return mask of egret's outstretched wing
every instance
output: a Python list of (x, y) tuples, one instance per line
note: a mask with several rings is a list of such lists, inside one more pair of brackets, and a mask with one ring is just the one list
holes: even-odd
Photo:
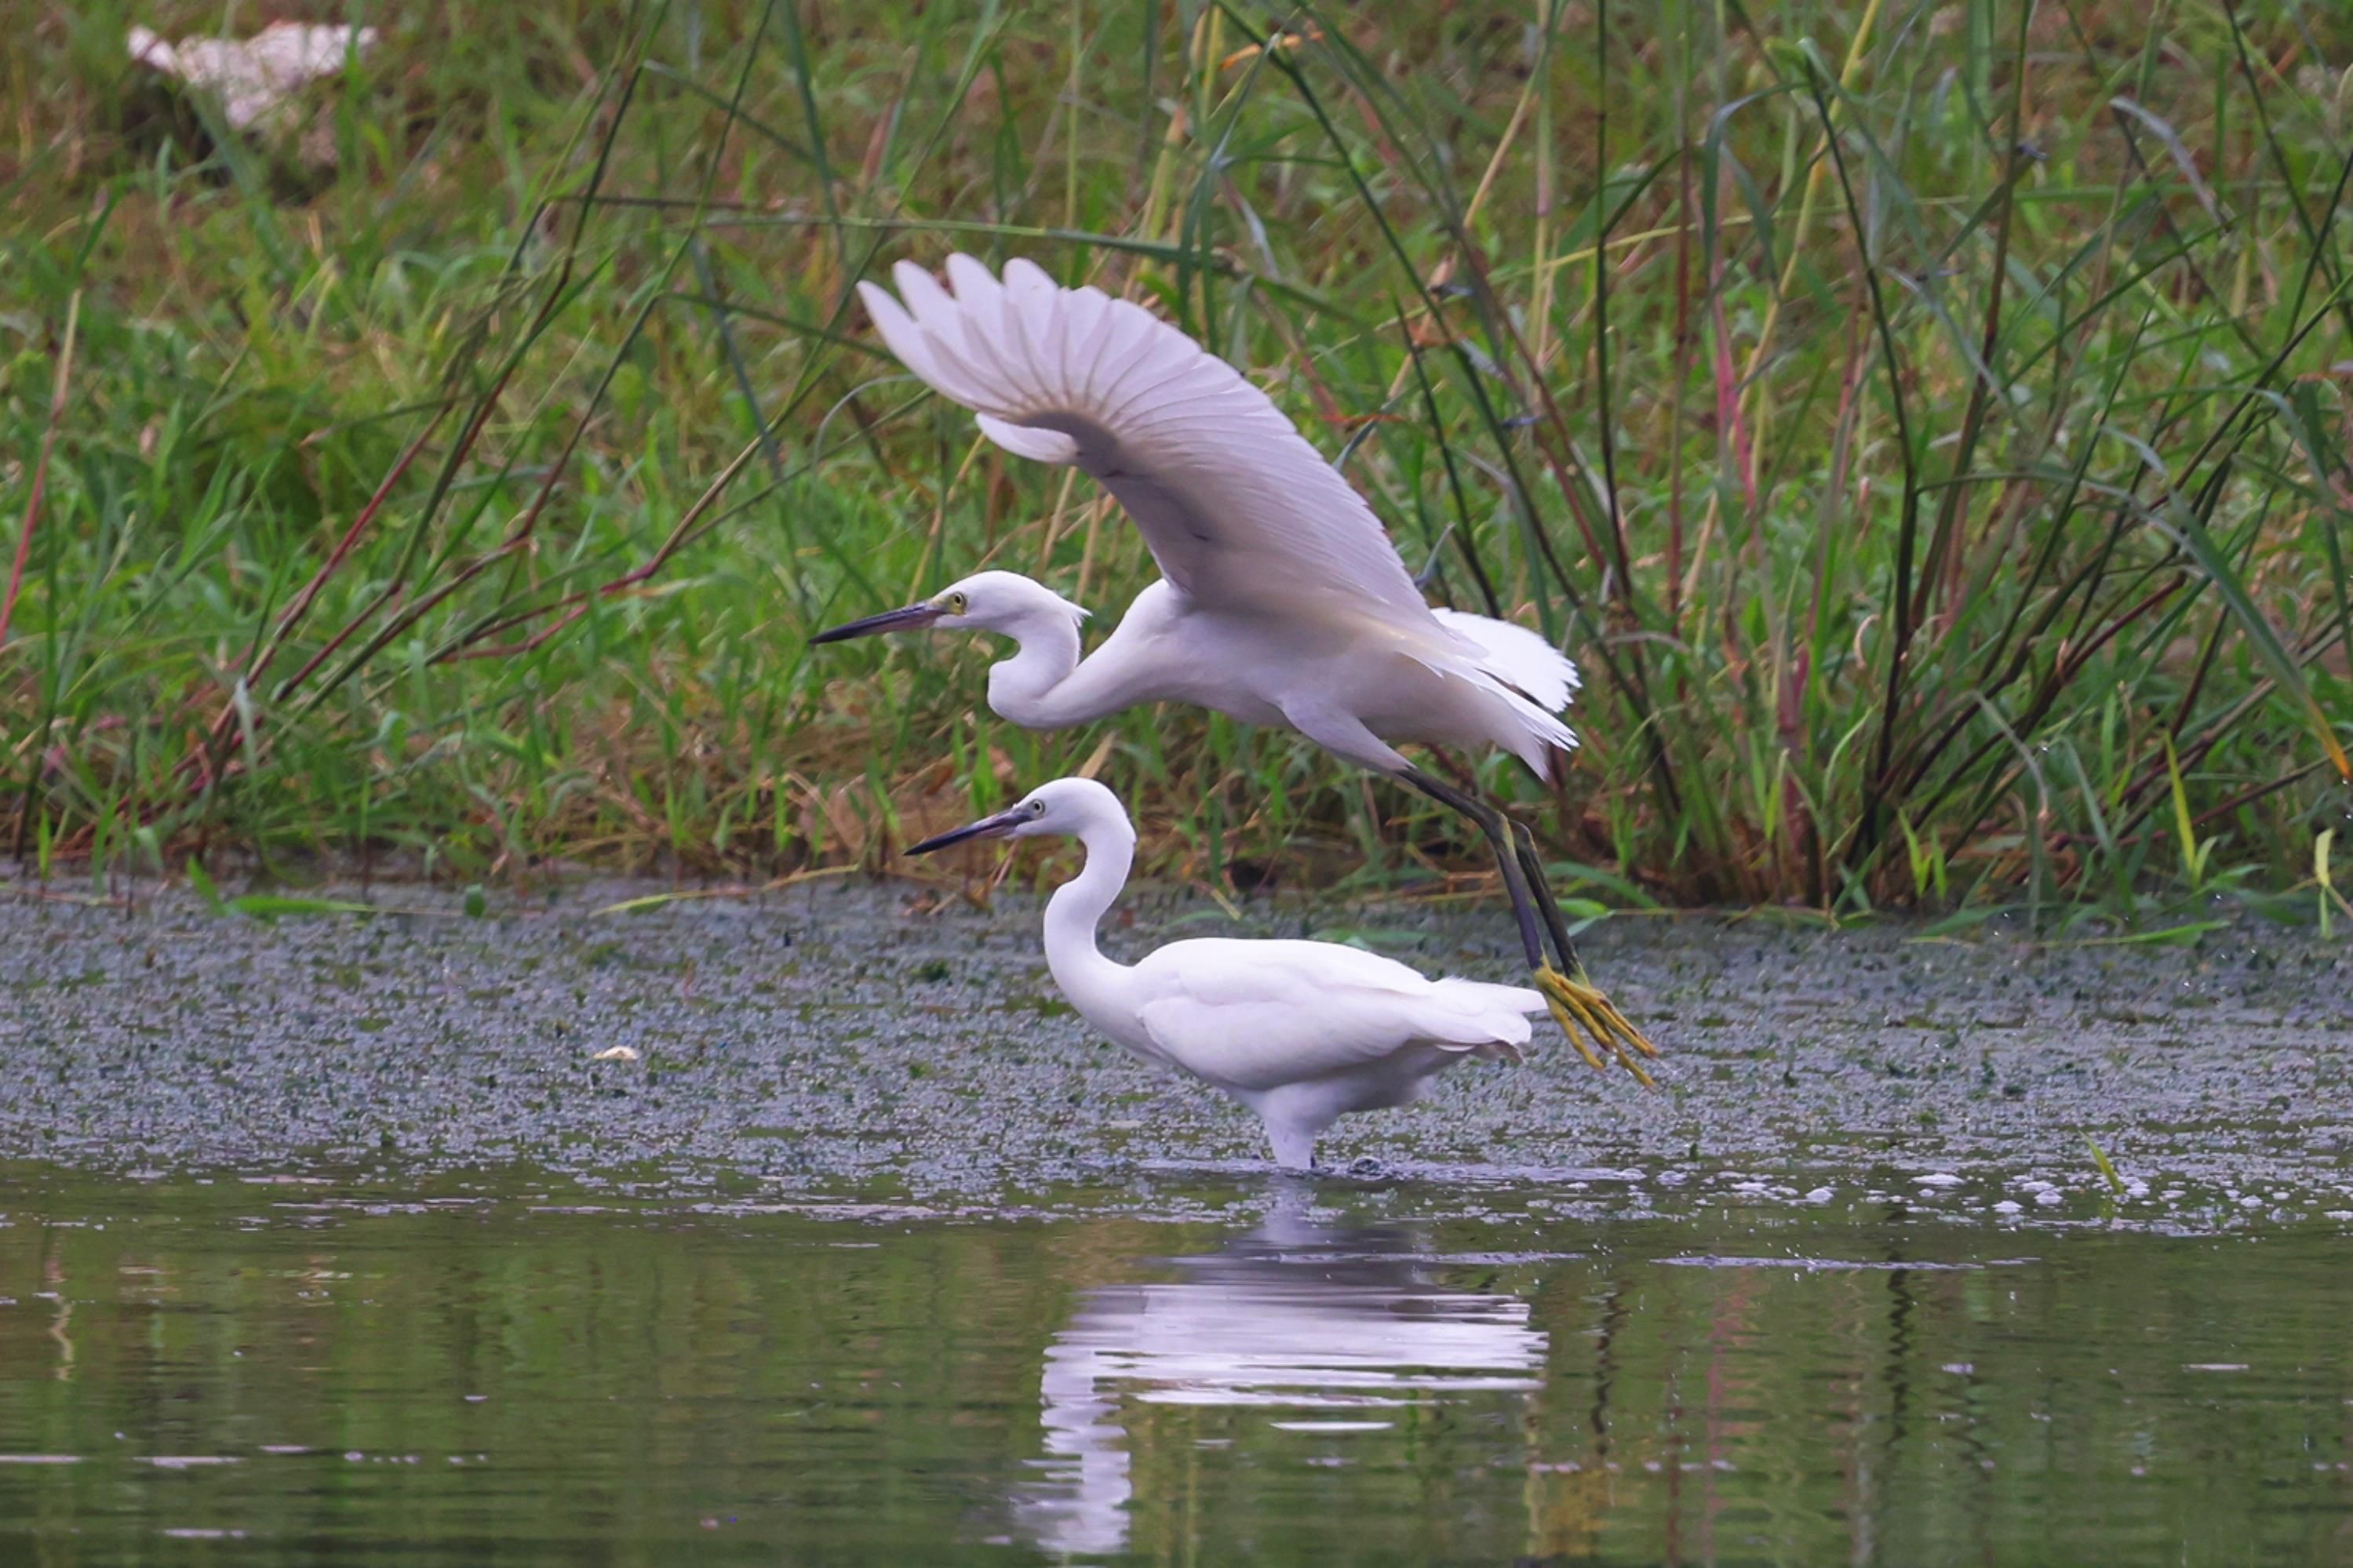
[(1308, 613), (1317, 602), (1339, 605), (1449, 644), (1372, 510), (1260, 389), (1175, 328), (1093, 288), (1061, 289), (1031, 262), (1008, 261), (1001, 284), (979, 261), (959, 254), (946, 263), (953, 294), (912, 262), (893, 268), (901, 299), (869, 282), (860, 291), (884, 341), (908, 368), (941, 394), (976, 412), (982, 431), (1005, 449), (1048, 463), (1074, 464), (1103, 483), (1135, 520), (1164, 574), (1200, 605)]
[(1532, 990), (1453, 978), (1431, 980), (1396, 961), (1337, 944), (1317, 942), (1203, 939), (1169, 944), (1145, 956), (1134, 968), (1136, 982), (1157, 994), (1137, 1010), (1138, 1019), (1155, 1046), (1185, 1068), (1213, 1082), (1248, 1091), (1271, 1089), (1364, 1066), (1417, 1042), (1468, 1052), (1489, 1047), (1513, 1053), (1531, 1037), (1527, 1015), (1544, 1011), (1544, 999)]

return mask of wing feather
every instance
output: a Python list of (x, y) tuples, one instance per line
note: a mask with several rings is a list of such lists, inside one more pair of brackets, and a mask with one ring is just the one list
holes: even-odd
[[(963, 386), (943, 366), (917, 321), (893, 295), (871, 282), (860, 283), (860, 296), (886, 344), (907, 367), (928, 384), (944, 390), (952, 385)], [(956, 392), (945, 394), (963, 401)]]
[(1129, 300), (1110, 300), (1104, 340), (1086, 385), (1074, 389), (1082, 407), (1107, 400), (1124, 376), (1134, 369), (1138, 350), (1145, 345), (1160, 323)]
[(1317, 604), (1342, 606), (1411, 630), (1442, 648), (1459, 639), (1435, 621), (1372, 510), (1260, 389), (1185, 335), (1134, 304), (1090, 289), (1063, 289), (1032, 262), (1008, 261), (1001, 282), (980, 261), (959, 254), (946, 261), (947, 289), (911, 262), (893, 268), (899, 300), (871, 286), (860, 291), (884, 341), (912, 373), (978, 416), (988, 438), (1023, 457), (1079, 466), (1105, 486), (1134, 517), (1165, 574), (1203, 605), (1298, 613)]
[(958, 300), (985, 312), (1000, 303), (1003, 293), (1002, 286), (983, 263), (965, 252), (950, 255), (945, 264), (950, 287)]
[(982, 432), (995, 444), (1019, 456), (1059, 466), (1069, 466), (1077, 460), (1079, 446), (1071, 437), (1056, 431), (1012, 425), (986, 415), (976, 415), (976, 421)]
[(1109, 321), (1109, 299), (1091, 286), (1071, 290), (1064, 315), (1066, 330), (1060, 384), (1066, 395), (1083, 395), (1083, 389), (1103, 349), (1103, 332)]

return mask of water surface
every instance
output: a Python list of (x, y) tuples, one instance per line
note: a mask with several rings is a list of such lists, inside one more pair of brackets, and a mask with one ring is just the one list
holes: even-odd
[(1036, 1194), (1006, 1213), (741, 1194), (644, 1197), (531, 1173), (95, 1175), (0, 1164), (0, 1560), (35, 1563), (199, 1561), (1027, 1563), (2322, 1563), (2353, 1560), (2353, 1352), (2343, 1220), (2244, 1221), (2220, 1234), (2126, 1221), (2087, 1199), (2001, 1221), (1857, 1191), (1807, 1205), (1717, 1182), (1641, 1196), (1641, 1181), (1514, 1185), (1507, 1200), (1466, 1205), (1453, 1186), (1415, 1180), (1300, 1184), (1216, 1171), (1159, 1173), (1155, 1213), (1081, 1190)]

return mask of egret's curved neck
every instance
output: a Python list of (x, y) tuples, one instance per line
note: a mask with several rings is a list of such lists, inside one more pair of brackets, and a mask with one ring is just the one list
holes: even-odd
[(1029, 616), (1002, 630), (1018, 644), (1014, 656), (991, 667), (988, 677), (988, 700), (991, 710), (1008, 721), (1029, 729), (1054, 729), (1088, 721), (1112, 710), (1096, 707), (1070, 680), (1081, 663), (1081, 640), (1076, 619), (1058, 607)]
[(1123, 817), (1089, 820), (1077, 834), (1087, 854), (1082, 873), (1054, 891), (1045, 915), (1045, 949), (1050, 971), (1057, 984), (1084, 1014), (1097, 988), (1125, 974), (1125, 967), (1102, 955), (1095, 942), (1099, 924), (1124, 888), (1131, 868), (1135, 839), (1133, 826)]

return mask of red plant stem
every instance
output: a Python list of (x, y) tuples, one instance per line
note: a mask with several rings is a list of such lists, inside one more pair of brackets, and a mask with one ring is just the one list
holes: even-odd
[[(439, 664), (472, 659), (510, 657), (537, 649), (557, 631), (582, 618), (591, 599), (618, 597), (650, 579), (690, 539), (697, 524), (761, 448), (762, 444), (756, 437), (722, 470), (698, 500), (682, 515), (661, 543), (645, 562), (607, 583), (571, 594), (552, 603), (510, 615), (477, 629), (461, 643), (436, 655), (430, 662)], [(569, 611), (556, 622), (518, 643), (477, 646), (500, 633), (558, 610)]]
[(26, 507), (5, 595), (0, 600), (0, 649), (5, 647), (8, 628), (18, 599), (45, 492), (47, 470), (67, 399), (78, 329), (80, 292), (78, 289), (69, 299), (68, 318), (55, 378), (50, 408), (31, 484)]
[[(305, 616), (326, 582), (340, 566), (388, 498), (394, 486), (424, 450), (426, 443), (454, 404), (445, 400), (426, 426), (406, 447), (326, 560), (282, 613), (269, 640), (252, 650), (241, 676), (248, 684), (258, 680), (282, 646), (286, 636)], [(200, 774), (209, 781), (214, 773), (205, 754), (225, 743), (235, 744), (242, 736), (234, 701), (225, 701), (195, 749), (184, 755), (174, 773)], [(474, 427), (489, 417), (486, 411)]]
[[(321, 590), (343, 564), (388, 499), (395, 486), (411, 467), (453, 404), (446, 398), (392, 466), (325, 560), (280, 616), (272, 641), (245, 672), (248, 683), (257, 679), (273, 659), (286, 635), (306, 616)], [(468, 435), (476, 435), (491, 411), (487, 406)]]

